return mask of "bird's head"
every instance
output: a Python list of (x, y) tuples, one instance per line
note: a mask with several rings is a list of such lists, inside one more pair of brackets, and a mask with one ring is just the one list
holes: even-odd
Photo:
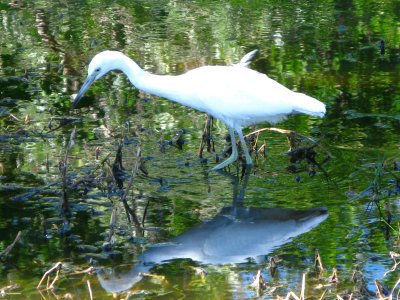
[(121, 52), (115, 51), (104, 51), (94, 56), (89, 65), (88, 69), (88, 73), (87, 77), (78, 93), (75, 98), (73, 103), (71, 104), (74, 109), (85, 93), (96, 80), (99, 79), (107, 73), (112, 70), (118, 69), (118, 66), (115, 64), (120, 56), (125, 56)]

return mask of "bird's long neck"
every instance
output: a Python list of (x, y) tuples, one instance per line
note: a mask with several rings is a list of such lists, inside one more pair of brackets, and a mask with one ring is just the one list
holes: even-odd
[(132, 84), (138, 88), (141, 88), (139, 87), (141, 80), (141, 79), (146, 73), (140, 66), (136, 64), (133, 60), (126, 56), (122, 54), (120, 58), (120, 60), (118, 60), (118, 64), (119, 65), (114, 68), (121, 71), (128, 77)]
[(160, 75), (155, 75), (145, 71), (132, 60), (129, 57), (125, 56), (123, 58), (123, 62), (118, 69), (125, 73), (133, 85), (137, 88), (147, 93), (166, 98), (182, 104), (188, 106), (192, 106), (185, 100), (190, 92), (189, 90), (185, 88), (185, 85), (180, 83), (180, 76)]

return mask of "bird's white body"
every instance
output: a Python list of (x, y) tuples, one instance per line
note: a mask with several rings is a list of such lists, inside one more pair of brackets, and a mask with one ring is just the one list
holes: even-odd
[[(265, 121), (272, 123), (278, 122), (290, 113), (297, 112), (320, 116), (325, 112), (325, 107), (321, 102), (303, 94), (293, 92), (265, 75), (239, 65), (232, 66), (209, 66), (198, 68), (178, 76), (168, 76), (168, 78), (157, 76), (153, 79), (154, 86), (162, 86), (166, 83), (165, 89), (159, 90), (146, 85), (144, 90), (169, 99), (198, 110), (206, 112), (224, 122), (227, 126), (236, 129)], [(174, 86), (174, 90), (168, 90), (168, 86)], [(174, 84), (168, 83), (170, 79)]]
[[(225, 123), (229, 129), (233, 141), (234, 139), (234, 130), (238, 133), (246, 158), (246, 163), (251, 166), (251, 160), (243, 140), (242, 128), (247, 126), (265, 121), (272, 123), (280, 121), (287, 115), (293, 113), (303, 113), (315, 116), (323, 116), (326, 110), (323, 103), (302, 93), (297, 93), (292, 91), (270, 78), (266, 75), (247, 68), (250, 60), (256, 51), (252, 51), (243, 57), (239, 64), (228, 66), (205, 66), (189, 71), (184, 74), (175, 76), (165, 75), (154, 75), (143, 70), (132, 60), (120, 52), (114, 51), (104, 51), (95, 56), (89, 65), (88, 77), (73, 103), (76, 104), (91, 84), (111, 70), (119, 70), (125, 73), (133, 85), (142, 91), (175, 101), (181, 104), (209, 114)], [(232, 158), (214, 168), (220, 169), (237, 159), (237, 147), (233, 145)]]

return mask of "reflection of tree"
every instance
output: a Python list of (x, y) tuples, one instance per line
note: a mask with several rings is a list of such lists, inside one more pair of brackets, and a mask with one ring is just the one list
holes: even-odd
[(36, 27), (39, 34), (43, 42), (48, 46), (54, 51), (57, 52), (63, 52), (62, 48), (61, 50), (61, 45), (57, 42), (54, 36), (50, 33), (48, 21), (45, 14), (45, 11), (42, 9), (36, 11), (35, 15)]
[[(12, 181), (13, 180), (13, 176), (16, 176), (15, 171), (17, 170), (17, 166), (21, 163), (20, 160), (23, 159), (21, 148), (20, 150), (19, 147), (12, 146), (8, 146), (10, 147), (0, 147), (0, 175), (10, 177)], [(7, 136), (11, 141), (12, 137), (11, 136), (1, 135), (2, 139), (7, 139)]]
[(56, 53), (60, 55), (61, 59), (60, 65), (62, 66), (63, 70), (62, 74), (66, 77), (65, 87), (67, 92), (75, 91), (77, 86), (77, 82), (70, 77), (78, 74), (72, 66), (72, 56), (70, 52), (65, 50), (64, 49), (63, 45), (58, 42), (50, 30), (50, 25), (46, 17), (46, 12), (42, 9), (36, 10), (35, 16), (36, 16), (35, 20), (37, 30), (41, 38), (43, 43), (46, 45)]

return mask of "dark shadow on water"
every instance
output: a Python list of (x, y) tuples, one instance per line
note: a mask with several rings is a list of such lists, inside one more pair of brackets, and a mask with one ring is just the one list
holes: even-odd
[(287, 243), (293, 238), (309, 231), (320, 224), (329, 216), (326, 207), (320, 207), (304, 210), (299, 210), (279, 208), (266, 208), (246, 207), (242, 205), (248, 180), (251, 172), (249, 170), (240, 181), (237, 176), (226, 174), (232, 178), (233, 192), (232, 206), (223, 208), (215, 218), (197, 226), (172, 239), (167, 243), (151, 246), (139, 256), (138, 262), (129, 272), (121, 273), (111, 270), (98, 273), (99, 282), (107, 292), (122, 292), (128, 290), (143, 278), (143, 273), (149, 273), (155, 265), (166, 263), (174, 259), (189, 259), (204, 264), (219, 265), (241, 263), (246, 262), (250, 257), (257, 261), (279, 247)]

